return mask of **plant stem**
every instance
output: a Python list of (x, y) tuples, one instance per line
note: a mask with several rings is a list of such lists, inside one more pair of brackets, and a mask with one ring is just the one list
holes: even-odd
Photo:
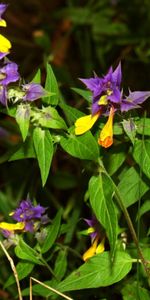
[(135, 244), (137, 248), (138, 253), (145, 270), (145, 271), (147, 275), (149, 279), (150, 277), (150, 268), (148, 263), (145, 259), (143, 255), (142, 251), (139, 245), (138, 239), (134, 228), (130, 217), (128, 212), (125, 206), (121, 195), (119, 190), (118, 189), (116, 185), (110, 176), (107, 172), (101, 160), (99, 162), (100, 168), (100, 172), (104, 172), (105, 174), (109, 179), (114, 187), (115, 195), (115, 199), (116, 197), (117, 202), (121, 209), (123, 213), (127, 223), (132, 237)]

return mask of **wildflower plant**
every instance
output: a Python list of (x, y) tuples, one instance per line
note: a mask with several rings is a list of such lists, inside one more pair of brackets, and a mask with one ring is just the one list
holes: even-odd
[[(19, 281), (24, 281), (22, 296), (31, 296), (29, 289), (29, 278), (34, 276), (36, 280), (44, 280), (44, 284), (62, 293), (69, 293), (68, 299), (73, 299), (76, 290), (80, 299), (84, 299), (88, 288), (93, 298), (100, 299), (109, 298), (109, 294), (104, 295), (105, 287), (112, 286), (124, 300), (130, 283), (132, 294), (147, 300), (149, 295), (148, 288), (150, 274), (149, 231), (143, 218), (149, 210), (149, 187), (148, 180), (150, 176), (150, 147), (149, 138), (150, 119), (145, 115), (139, 118), (138, 111), (142, 103), (150, 97), (150, 91), (129, 91), (124, 93), (122, 79), (122, 65), (121, 61), (113, 70), (111, 66), (106, 75), (99, 77), (94, 72), (94, 77), (79, 80), (85, 85), (86, 89), (74, 89), (78, 95), (78, 100), (82, 96), (91, 112), (86, 115), (81, 111), (66, 102), (61, 92), (52, 68), (48, 63), (45, 67), (46, 78), (44, 85), (41, 74), (41, 70), (37, 70), (33, 79), (28, 82), (20, 75), (19, 67), (16, 63), (9, 60), (9, 52), (12, 44), (0, 34), (0, 112), (3, 117), (0, 123), (1, 128), (0, 139), (3, 143), (4, 149), (0, 160), (6, 168), (11, 167), (6, 177), (15, 180), (15, 185), (10, 183), (9, 189), (2, 189), (0, 195), (2, 203), (0, 207), (3, 213), (0, 228), (2, 244), (7, 250), (14, 249), (15, 262), (17, 260), (16, 270)], [(35, 284), (32, 291), (34, 295), (48, 299), (52, 297), (53, 293), (44, 287)], [(8, 289), (12, 297), (16, 297), (17, 293), (16, 288), (9, 289), (15, 282), (15, 278), (7, 272), (4, 287)], [(2, 17), (8, 5), (0, 4), (0, 26), (6, 27), (6, 22)], [(140, 218), (145, 225), (142, 234), (140, 230)], [(84, 218), (87, 227), (81, 225)], [(14, 188), (16, 194), (10, 193)], [(122, 240), (123, 235), (127, 238)]]

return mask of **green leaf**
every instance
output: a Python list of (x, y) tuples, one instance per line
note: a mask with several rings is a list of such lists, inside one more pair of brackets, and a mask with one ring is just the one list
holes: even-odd
[(122, 197), (124, 200), (124, 204), (127, 208), (128, 207), (134, 203), (139, 200), (139, 198), (143, 196), (148, 190), (149, 188), (145, 182), (141, 179), (138, 173), (134, 168), (135, 167), (132, 167), (128, 169), (123, 175), (120, 182), (119, 183), (118, 188)]
[[(19, 281), (23, 279), (29, 275), (32, 271), (34, 267), (34, 264), (26, 262), (22, 261), (24, 262), (19, 262), (16, 267), (17, 272), (19, 280)], [(11, 275), (8, 279), (4, 285), (4, 288), (6, 288), (11, 285), (15, 283), (16, 281), (14, 275)]]
[(95, 288), (108, 286), (113, 284), (119, 281), (127, 275), (131, 269), (132, 265), (132, 260), (130, 256), (126, 253), (124, 252), (117, 252), (114, 261), (112, 265), (110, 258), (110, 253), (108, 252), (103, 252), (105, 253), (95, 255), (95, 256), (90, 259), (80, 267), (76, 270), (59, 284), (58, 283), (57, 289), (61, 291), (62, 292), (74, 290), (78, 290), (90, 288)]
[(57, 279), (58, 278), (60, 280), (64, 277), (67, 267), (67, 254), (65, 250), (60, 250), (57, 256), (54, 269), (54, 273)]
[(98, 176), (94, 176), (90, 179), (89, 184), (89, 188), (90, 202), (93, 210), (96, 217), (103, 226), (105, 228), (107, 236), (109, 240), (111, 249), (112, 257), (112, 259), (115, 251), (116, 242), (117, 238), (117, 218), (114, 204), (112, 200), (112, 196), (114, 189), (112, 184), (108, 177), (104, 174), (103, 173)]
[(28, 133), (30, 121), (30, 105), (28, 104), (21, 104), (19, 105), (18, 105), (16, 113), (16, 120), (18, 124), (22, 135), (22, 136), (24, 142), (26, 138)]
[(92, 92), (91, 92), (87, 90), (76, 88), (71, 88), (71, 89), (81, 96), (90, 103), (92, 102)]
[(68, 137), (62, 137), (60, 140), (60, 144), (63, 149), (68, 153), (73, 156), (81, 159), (94, 160), (96, 160), (99, 156), (99, 149), (98, 144), (95, 139), (91, 133), (92, 132), (86, 132), (86, 133), (78, 137), (72, 134)]
[(41, 250), (42, 253), (46, 253), (53, 245), (58, 235), (58, 233), (60, 228), (61, 216), (62, 212), (60, 209), (57, 214), (52, 223), (52, 225), (49, 225), (47, 228), (47, 235)]
[(41, 83), (41, 71), (39, 68), (36, 73), (31, 82), (39, 84)]
[(137, 218), (136, 219), (140, 218), (146, 213), (150, 211), (150, 200), (146, 200), (141, 207), (140, 207), (138, 215), (137, 213)]
[(140, 284), (136, 282), (130, 282), (130, 283), (125, 285), (122, 290), (123, 300), (137, 300), (135, 299), (142, 300), (149, 300), (150, 298), (150, 292), (144, 288), (138, 285)]
[(60, 116), (55, 108), (48, 106), (49, 107), (44, 107), (42, 108), (40, 117), (38, 121), (41, 126), (44, 127), (55, 129), (67, 129), (67, 126), (65, 122), (61, 116), (60, 118)]
[(150, 118), (141, 118), (134, 123), (136, 123), (136, 127), (137, 133), (143, 135), (143, 134), (149, 136), (150, 136)]
[(68, 105), (64, 103), (59, 104), (60, 108), (61, 107), (65, 114), (67, 118), (69, 123), (72, 124), (79, 118), (85, 115), (85, 114), (80, 111), (79, 110)]
[(15, 248), (15, 253), (17, 257), (22, 259), (25, 260), (29, 261), (36, 264), (43, 265), (43, 264), (40, 260), (40, 258), (38, 254), (34, 249), (29, 246), (21, 239), (20, 238), (19, 243)]
[(18, 150), (13, 153), (9, 158), (9, 161), (13, 161), (21, 159), (30, 158), (35, 158), (36, 156), (34, 148), (33, 141), (30, 139), (26, 139), (25, 143), (21, 144)]
[(43, 102), (46, 102), (47, 104), (56, 105), (58, 104), (59, 96), (59, 91), (57, 81), (53, 71), (50, 65), (48, 63), (46, 69), (47, 70), (47, 74), (46, 78), (45, 87), (46, 91), (51, 92), (49, 93), (54, 93), (54, 95), (49, 95), (48, 97), (44, 97), (43, 100)]
[(149, 179), (150, 177), (150, 141), (145, 140), (147, 141), (138, 140), (137, 142), (136, 140), (133, 151), (133, 156), (135, 160), (141, 168), (142, 170)]
[(126, 154), (125, 150), (126, 150), (125, 145), (123, 150), (122, 148), (122, 146), (118, 145), (109, 149), (109, 155), (104, 155), (103, 160), (104, 160), (104, 164), (106, 168), (108, 173), (111, 175), (112, 175), (118, 170), (125, 160), (126, 158)]
[(40, 169), (42, 182), (43, 186), (45, 185), (47, 178), (48, 177), (52, 159), (53, 155), (53, 145), (52, 138), (50, 134), (49, 130), (44, 130), (38, 127), (34, 129), (33, 134), (33, 140), (36, 154), (38, 162)]

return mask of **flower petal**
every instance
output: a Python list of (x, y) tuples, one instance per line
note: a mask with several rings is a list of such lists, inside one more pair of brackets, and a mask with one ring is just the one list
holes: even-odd
[(96, 238), (93, 243), (91, 247), (84, 253), (82, 257), (84, 261), (85, 261), (93, 256), (94, 256), (94, 255), (96, 252), (96, 250), (98, 242), (98, 238)]
[(7, 25), (5, 20), (1, 19), (0, 22), (0, 26), (2, 27), (6, 27)]
[(103, 146), (103, 147), (107, 148), (111, 146), (113, 142), (113, 122), (114, 112), (114, 108), (113, 106), (110, 110), (110, 112), (109, 117), (107, 122), (103, 128), (100, 134), (100, 138), (98, 140), (99, 145)]
[(86, 116), (84, 116), (76, 120), (75, 125), (75, 133), (76, 135), (80, 135), (86, 132), (91, 129), (99, 117), (100, 116), (100, 112), (99, 112), (93, 116), (91, 114)]
[(23, 222), (19, 222), (15, 224), (4, 222), (0, 222), (0, 229), (2, 229), (12, 231), (19, 230), (23, 230), (25, 226), (25, 223)]
[(104, 242), (105, 244), (105, 238), (103, 238), (103, 239), (99, 245), (97, 246), (96, 250), (96, 254), (101, 253), (103, 253), (105, 249)]
[(2, 35), (0, 33), (0, 52), (4, 53), (9, 52), (10, 47), (11, 49), (11, 44), (9, 40)]

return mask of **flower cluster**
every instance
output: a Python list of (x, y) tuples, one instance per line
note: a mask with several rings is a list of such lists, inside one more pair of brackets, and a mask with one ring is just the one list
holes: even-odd
[[(89, 228), (85, 231), (86, 233), (86, 234), (90, 235), (91, 239), (91, 246), (83, 255), (83, 260), (85, 261), (87, 260), (96, 254), (104, 252), (105, 246), (104, 248), (105, 237), (102, 237), (102, 235), (99, 223), (95, 216), (93, 216), (92, 219), (84, 219), (87, 224), (88, 224)], [(100, 243), (98, 242), (101, 241)]]
[(43, 224), (44, 224), (48, 222), (48, 218), (46, 214), (45, 215), (46, 208), (45, 208), (38, 204), (39, 205), (34, 206), (31, 202), (30, 200), (23, 200), (15, 211), (11, 213), (10, 214), (15, 221), (18, 223), (14, 223), (0, 222), (0, 228), (2, 232), (5, 237), (8, 237), (16, 232), (16, 231), (33, 232), (37, 231), (42, 223)]
[[(20, 75), (18, 71), (18, 66), (16, 63), (9, 61), (6, 57), (9, 53), (10, 48), (11, 50), (11, 44), (9, 40), (2, 35), (0, 33), (0, 103), (4, 106), (8, 105), (7, 104), (8, 100), (15, 102), (20, 101), (33, 101), (38, 99), (45, 95), (45, 91), (44, 90), (40, 84), (31, 83), (27, 84), (23, 84), (14, 89), (9, 87), (9, 84), (17, 81), (20, 79)], [(0, 4), (0, 26), (6, 27), (6, 22), (2, 17), (2, 16), (8, 6), (5, 4)]]
[(80, 135), (91, 129), (99, 117), (108, 115), (108, 119), (100, 134), (98, 141), (99, 145), (100, 145), (106, 148), (111, 146), (113, 142), (113, 120), (115, 112), (119, 110), (122, 112), (132, 110), (130, 109), (138, 108), (140, 103), (141, 105), (150, 95), (150, 91), (137, 91), (133, 92), (129, 91), (129, 95), (125, 97), (121, 88), (122, 73), (121, 68), (120, 62), (116, 69), (113, 71), (112, 66), (104, 77), (99, 78), (96, 74), (94, 78), (86, 79), (80, 79), (92, 93), (92, 106), (91, 111), (92, 111), (90, 115), (84, 116), (76, 120), (75, 125), (75, 134)]

